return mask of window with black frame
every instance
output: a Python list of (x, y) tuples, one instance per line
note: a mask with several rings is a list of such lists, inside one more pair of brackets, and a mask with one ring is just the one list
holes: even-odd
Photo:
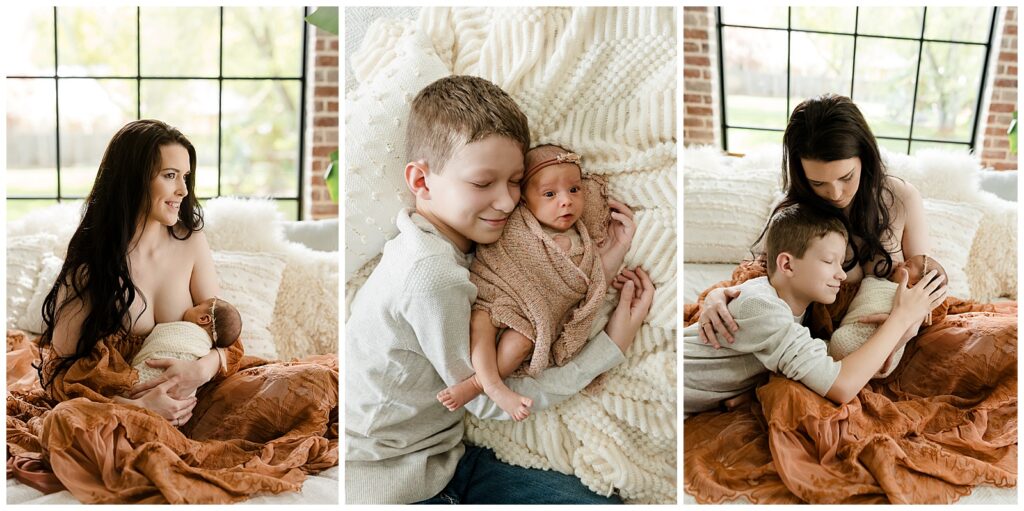
[(995, 7), (750, 7), (717, 9), (723, 145), (726, 150), (743, 153), (762, 143), (780, 144), (790, 111), (803, 99), (829, 92), (850, 96), (862, 111), (881, 145), (894, 152), (910, 154), (922, 148), (937, 147), (966, 149), (974, 146), (995, 22)]
[(7, 23), (7, 213), (9, 221), (48, 204), (85, 198), (108, 140), (121, 126), (134, 119), (156, 118), (179, 128), (197, 147), (196, 193), (200, 200), (224, 195), (273, 198), (287, 219), (301, 218), (303, 153), (306, 28), (302, 7), (60, 7), (19, 8), (6, 11)]

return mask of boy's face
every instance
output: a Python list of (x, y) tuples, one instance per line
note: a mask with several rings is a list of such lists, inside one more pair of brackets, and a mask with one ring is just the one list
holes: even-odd
[(467, 252), (473, 242), (483, 244), (493, 243), (500, 237), (509, 216), (520, 199), (520, 184), (524, 171), (523, 151), (518, 143), (504, 136), (492, 135), (481, 140), (464, 145), (458, 149), (439, 172), (429, 172), (426, 177), (426, 184), (429, 191), (429, 204), (423, 205), (435, 219), (444, 225), (438, 225), (439, 230)]
[(543, 168), (528, 180), (523, 194), (525, 199), (526, 206), (542, 225), (561, 231), (568, 230), (582, 214), (584, 203), (581, 172), (578, 166), (572, 163), (561, 163)]
[(839, 291), (840, 285), (846, 278), (846, 273), (841, 269), (846, 251), (846, 240), (839, 233), (828, 233), (823, 237), (812, 240), (802, 258), (794, 258), (791, 262), (792, 271), (791, 282), (793, 291), (800, 294), (805, 300), (826, 304), (830, 304), (834, 302)]

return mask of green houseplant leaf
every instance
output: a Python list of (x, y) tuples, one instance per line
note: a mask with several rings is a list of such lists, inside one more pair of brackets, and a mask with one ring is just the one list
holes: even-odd
[(331, 161), (325, 173), (324, 178), (327, 187), (332, 201), (335, 203), (339, 203), (339, 167), (338, 162), (339, 154), (337, 149), (330, 154)]
[(335, 35), (339, 35), (338, 7), (319, 7), (304, 19), (310, 24)]

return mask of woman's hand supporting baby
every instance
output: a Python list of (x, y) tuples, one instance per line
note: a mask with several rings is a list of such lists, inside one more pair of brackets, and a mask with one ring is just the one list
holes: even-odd
[(618, 270), (623, 263), (626, 255), (629, 250), (636, 228), (634, 220), (634, 213), (625, 204), (610, 198), (608, 201), (611, 219), (607, 234), (607, 238), (600, 244), (598, 249), (606, 281), (610, 286), (618, 274)]
[(146, 364), (151, 367), (165, 369), (161, 375), (143, 383), (137, 385), (130, 390), (128, 397), (133, 398), (149, 390), (162, 385), (167, 382), (171, 383), (168, 392), (170, 396), (179, 399), (194, 396), (198, 388), (210, 381), (217, 373), (220, 363), (220, 359), (215, 350), (211, 350), (208, 354), (196, 360), (162, 359), (155, 359), (147, 360)]
[(605, 329), (606, 334), (621, 350), (625, 354), (632, 344), (648, 313), (653, 300), (655, 287), (647, 274), (642, 268), (638, 267), (633, 270), (624, 269), (611, 284), (620, 291), (619, 303), (613, 312)]

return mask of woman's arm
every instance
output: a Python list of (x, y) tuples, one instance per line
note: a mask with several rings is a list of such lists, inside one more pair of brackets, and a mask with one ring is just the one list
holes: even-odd
[(86, 298), (75, 298), (62, 307), (63, 302), (67, 299), (68, 287), (63, 285), (58, 288), (54, 324), (51, 341), (54, 354), (63, 357), (73, 356), (76, 352), (81, 330), (82, 323), (88, 315), (90, 309)]
[(218, 295), (220, 291), (218, 278), (215, 270), (211, 251), (204, 232), (198, 231), (193, 234), (189, 241), (194, 263), (189, 285), (193, 303), (199, 303), (207, 299)]
[(740, 295), (739, 285), (729, 287), (717, 288), (707, 292), (703, 303), (703, 307), (699, 315), (698, 320), (700, 327), (698, 331), (701, 342), (705, 344), (710, 344), (717, 349), (721, 347), (717, 339), (717, 335), (721, 335), (730, 344), (736, 342), (733, 333), (738, 330), (738, 326), (728, 309), (728, 302)]

